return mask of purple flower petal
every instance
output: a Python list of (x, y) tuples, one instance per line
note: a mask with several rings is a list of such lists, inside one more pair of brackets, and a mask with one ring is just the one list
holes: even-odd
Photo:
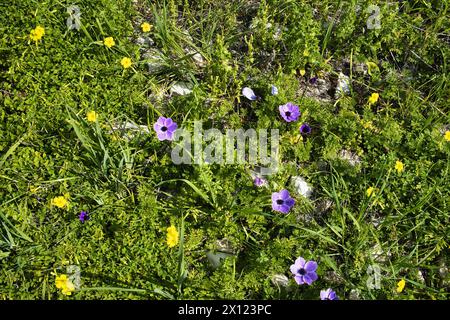
[(295, 260), (294, 264), (297, 268), (297, 270), (305, 267), (305, 263), (306, 263), (305, 259), (303, 257), (299, 257)]
[(328, 289), (320, 291), (320, 296), (321, 300), (339, 300), (339, 299), (335, 292), (330, 288), (328, 288)]
[(272, 203), (272, 208), (275, 212), (276, 211), (286, 214), (289, 212), (291, 207), (288, 206), (284, 204), (279, 205), (275, 203)]
[(164, 121), (164, 126), (168, 127), (172, 125), (174, 123), (172, 119), (170, 118), (166, 118)]
[(290, 270), (294, 275), (294, 277), (297, 283), (300, 284), (306, 283), (306, 284), (310, 285), (319, 278), (318, 277), (315, 271), (317, 268), (317, 263), (313, 261), (306, 262), (303, 257), (298, 257), (295, 261), (293, 265), (290, 266)]
[(271, 85), (271, 94), (273, 95), (277, 95), (278, 93), (278, 89), (275, 85)]
[(283, 212), (281, 213), (287, 214), (289, 212), (290, 208), (288, 205), (283, 204), (283, 205), (280, 206), (278, 211)]
[(311, 132), (311, 128), (308, 123), (305, 123), (301, 125), (300, 129), (300, 133), (303, 134), (309, 134)]
[(167, 126), (167, 130), (168, 132), (172, 132), (173, 133), (178, 127), (176, 123), (174, 122), (171, 123), (171, 124)]
[(173, 139), (174, 133), (173, 131), (171, 132), (168, 131), (166, 134), (166, 140), (168, 140), (172, 141)]
[(170, 118), (159, 117), (157, 121), (154, 123), (153, 127), (157, 134), (157, 136), (160, 141), (167, 140), (173, 140), (173, 137), (174, 133), (178, 127), (176, 122), (175, 122)]
[(280, 206), (275, 203), (272, 203), (272, 210), (277, 211), (281, 210), (280, 209)]
[(310, 274), (307, 274), (303, 276), (303, 278), (304, 282), (308, 284), (309, 285), (311, 285), (313, 281), (311, 277), (310, 278)]
[(266, 180), (262, 178), (258, 177), (257, 176), (254, 180), (254, 184), (259, 187), (264, 185), (266, 184)]
[(166, 125), (165, 124), (165, 121), (166, 119), (167, 118), (160, 116), (157, 121), (158, 124), (162, 126)]
[(280, 197), (279, 198), (279, 193), (277, 192), (272, 193), (272, 197), (271, 195), (272, 201), (273, 203), (277, 201)]
[(285, 200), (290, 198), (290, 196), (289, 192), (285, 189), (281, 190), (279, 193), (280, 199)]
[(154, 123), (153, 127), (155, 131), (158, 131), (156, 132), (160, 131), (163, 125), (159, 124), (161, 123), (155, 122), (157, 123)]
[(89, 216), (88, 212), (84, 211), (81, 211), (79, 215), (79, 220), (83, 223), (88, 220), (89, 220)]
[(164, 132), (157, 132), (157, 136), (160, 141), (163, 141), (167, 139), (167, 134)]
[(295, 121), (299, 118), (300, 114), (299, 107), (289, 102), (287, 104), (279, 106), (279, 110), (281, 115), (286, 122), (290, 122)]
[(279, 192), (276, 192), (272, 193), (272, 206), (273, 210), (278, 211), (287, 214), (291, 208), (295, 203), (295, 202), (290, 196), (289, 192), (285, 189), (284, 189)]
[(330, 290), (331, 292), (329, 293), (328, 298), (330, 300), (338, 300), (338, 298), (335, 292)]
[(275, 211), (281, 212), (283, 213), (287, 213), (282, 210), (284, 210), (282, 205), (279, 205), (275, 203), (272, 203), (272, 209)]
[(301, 285), (305, 283), (304, 278), (303, 276), (295, 276), (294, 278), (297, 284)]
[(291, 198), (289, 198), (285, 200), (285, 204), (290, 207), (291, 207), (295, 204), (295, 200)]
[(314, 261), (308, 261), (305, 265), (305, 269), (308, 273), (313, 272), (315, 272), (316, 271), (318, 266), (316, 262)]
[(244, 87), (242, 91), (242, 94), (248, 99), (252, 101), (257, 99), (257, 97), (253, 91), (253, 90), (247, 87)]
[(296, 275), (299, 269), (299, 268), (295, 263), (290, 266), (290, 270), (292, 274)]
[(314, 272), (309, 272), (311, 273), (307, 273), (307, 274), (312, 281), (316, 281), (318, 279), (318, 275)]

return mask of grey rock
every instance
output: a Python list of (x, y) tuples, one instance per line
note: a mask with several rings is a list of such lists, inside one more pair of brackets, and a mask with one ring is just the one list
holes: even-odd
[(271, 281), (273, 284), (279, 287), (287, 287), (289, 283), (289, 281), (288, 277), (282, 274), (276, 274), (272, 276)]
[(186, 95), (192, 93), (192, 88), (193, 88), (192, 84), (185, 82), (180, 81), (175, 83), (174, 83), (170, 89), (170, 93), (176, 95)]

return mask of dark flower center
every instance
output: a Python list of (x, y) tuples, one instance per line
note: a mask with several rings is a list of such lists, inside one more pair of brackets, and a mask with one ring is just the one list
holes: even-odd
[(161, 126), (161, 131), (164, 132), (168, 130), (169, 129), (165, 126), (163, 126), (162, 128)]
[(304, 268), (300, 268), (298, 271), (299, 274), (303, 276), (304, 275), (307, 273), (305, 269)]
[(276, 203), (279, 205), (282, 205), (284, 202), (284, 200), (279, 199), (277, 201), (276, 199)]
[(291, 112), (289, 111), (288, 111), (285, 113), (286, 117), (290, 117), (291, 116)]

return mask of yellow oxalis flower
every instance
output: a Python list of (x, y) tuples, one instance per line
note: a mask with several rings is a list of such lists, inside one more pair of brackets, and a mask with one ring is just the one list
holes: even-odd
[(145, 32), (149, 32), (152, 28), (153, 26), (150, 24), (146, 22), (145, 22), (141, 24), (142, 31)]
[(373, 125), (373, 122), (369, 120), (370, 121), (361, 120), (361, 123), (364, 128), (369, 130), (376, 131), (377, 128)]
[(56, 288), (61, 289), (63, 289), (65, 287), (67, 280), (68, 280), (67, 275), (63, 274), (63, 275), (56, 276), (55, 282)]
[(379, 94), (377, 93), (371, 93), (373, 94), (369, 97), (368, 101), (369, 105), (373, 104), (377, 102), (379, 98)]
[(97, 113), (94, 111), (88, 111), (86, 115), (88, 123), (89, 122), (95, 122), (97, 119)]
[(115, 45), (115, 41), (114, 41), (113, 37), (108, 37), (104, 39), (104, 45), (108, 47), (109, 48), (113, 47)]
[(66, 295), (71, 295), (72, 292), (75, 291), (75, 287), (74, 285), (67, 276), (68, 275), (63, 274), (58, 276), (56, 276), (55, 282), (56, 288), (61, 289), (63, 294)]
[(36, 42), (40, 40), (44, 36), (45, 32), (45, 28), (40, 26), (37, 26), (35, 29), (31, 30), (30, 35), (31, 40), (36, 41)]
[(127, 69), (128, 68), (132, 65), (132, 60), (130, 58), (126, 57), (124, 57), (121, 61), (121, 66), (122, 64), (123, 68)]
[(306, 71), (303, 69), (300, 70), (300, 75), (303, 77), (305, 75)]
[(398, 173), (400, 173), (404, 171), (404, 164), (400, 161), (397, 160), (395, 165), (395, 169), (396, 169)]
[(444, 135), (446, 141), (450, 141), (450, 131), (448, 130), (447, 130)]
[(68, 200), (63, 196), (59, 196), (52, 199), (51, 204), (60, 208), (63, 208), (67, 206), (68, 202)]
[(405, 280), (403, 279), (401, 279), (397, 284), (397, 290), (396, 288), (397, 293), (401, 293), (403, 291), (406, 284)]
[(366, 191), (367, 196), (369, 197), (375, 192), (375, 188), (373, 187), (369, 187)]
[(169, 247), (173, 247), (177, 245), (179, 240), (179, 235), (177, 229), (173, 225), (167, 228), (167, 244)]

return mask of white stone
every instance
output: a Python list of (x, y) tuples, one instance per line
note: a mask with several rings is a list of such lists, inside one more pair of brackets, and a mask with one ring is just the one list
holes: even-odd
[(143, 58), (146, 60), (148, 68), (149, 73), (155, 73), (161, 71), (165, 64), (162, 55), (162, 53), (157, 50), (149, 50), (143, 54)]
[(198, 66), (202, 67), (206, 64), (204, 59), (202, 55), (199, 53), (197, 53), (192, 56), (192, 57), (195, 62)]
[(350, 93), (349, 84), (350, 86), (350, 80), (348, 76), (347, 76), (341, 72), (340, 71), (338, 78), (338, 80), (336, 88), (335, 97), (336, 99)]
[(189, 49), (185, 49), (185, 52), (189, 55), (191, 55), (191, 57), (196, 65), (200, 67), (204, 67), (206, 64), (206, 62), (202, 55), (198, 52), (194, 50)]
[(439, 270), (439, 273), (442, 278), (446, 278), (448, 274), (448, 267), (444, 264), (443, 263)]
[(292, 179), (294, 186), (298, 194), (299, 194), (307, 198), (309, 198), (312, 194), (312, 187), (308, 185), (308, 184), (302, 177), (298, 176), (293, 176)]
[(172, 94), (181, 95), (186, 95), (191, 93), (193, 88), (192, 84), (185, 82), (184, 82), (178, 81), (180, 82), (176, 82), (170, 89), (170, 93)]
[(418, 279), (421, 283), (425, 283), (425, 279), (423, 274), (421, 270), (418, 270), (417, 277)]
[(360, 300), (360, 290), (356, 289), (352, 289), (350, 292), (349, 296), (349, 300)]
[(280, 27), (276, 27), (275, 33), (273, 35), (273, 39), (276, 40), (280, 40), (281, 38), (282, 31)]
[(388, 260), (391, 256), (390, 252), (385, 252), (381, 246), (377, 243), (371, 248), (371, 256), (372, 260), (380, 263), (384, 263), (388, 261)]
[(361, 163), (361, 161), (360, 157), (356, 154), (350, 151), (343, 149), (339, 152), (339, 157), (343, 160), (344, 160), (348, 161), (351, 166), (354, 166)]
[(206, 255), (211, 265), (214, 269), (216, 269), (224, 262), (222, 261), (229, 257), (233, 255), (231, 254), (222, 252), (218, 252), (209, 251)]
[(149, 130), (147, 126), (143, 125), (138, 125), (134, 123), (130, 122), (126, 122), (124, 123), (118, 123), (113, 125), (112, 128), (114, 130), (126, 130), (143, 131), (147, 133), (149, 132)]
[(228, 253), (233, 254), (234, 252), (232, 244), (228, 239), (224, 238), (216, 241), (216, 246), (218, 251)]
[(141, 37), (138, 37), (136, 40), (136, 44), (141, 45), (141, 46), (145, 44), (146, 40), (145, 42), (145, 38)]
[(289, 281), (288, 277), (282, 274), (276, 274), (272, 276), (271, 280), (273, 284), (279, 287), (287, 287), (289, 283)]

